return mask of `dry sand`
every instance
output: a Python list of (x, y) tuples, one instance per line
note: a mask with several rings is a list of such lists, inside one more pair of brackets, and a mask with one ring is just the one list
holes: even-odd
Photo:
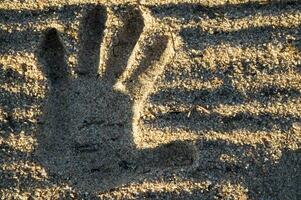
[(27, 0), (17, 1), (5, 0), (0, 3), (0, 199), (231, 199), (248, 200), (301, 199), (301, 6), (300, 0), (284, 1), (208, 0), (198, 1), (103, 1), (73, 0), (57, 1)]

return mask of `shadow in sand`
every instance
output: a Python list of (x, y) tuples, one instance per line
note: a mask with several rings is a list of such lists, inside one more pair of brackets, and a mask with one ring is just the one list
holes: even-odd
[[(131, 97), (116, 90), (113, 86), (125, 68), (129, 57), (142, 32), (144, 24), (140, 11), (132, 7), (125, 7), (125, 12), (121, 12), (118, 17), (124, 24), (117, 32), (116, 36), (113, 40), (109, 59), (106, 64), (106, 71), (102, 77), (98, 76), (99, 58), (99, 53), (105, 27), (106, 15), (106, 10), (103, 6), (88, 7), (81, 25), (79, 63), (75, 71), (79, 74), (77, 78), (72, 77), (66, 61), (64, 48), (57, 30), (52, 28), (46, 31), (44, 39), (40, 47), (39, 61), (50, 84), (47, 101), (44, 110), (44, 118), (41, 133), (38, 138), (39, 146), (37, 153), (37, 158), (53, 177), (57, 177), (68, 182), (80, 191), (88, 191), (92, 193), (112, 188), (135, 180), (140, 177), (146, 176), (149, 171), (171, 167), (178, 167), (192, 164), (194, 154), (192, 146), (187, 142), (175, 142), (152, 149), (139, 150), (133, 142), (133, 101)], [(159, 60), (166, 47), (168, 41), (163, 35), (159, 40), (160, 46), (152, 47), (158, 51), (152, 59)]]
[[(29, 52), (33, 52), (36, 50), (37, 42), (42, 34), (42, 31), (35, 28), (35, 24), (41, 24), (48, 23), (52, 21), (60, 22), (65, 25), (70, 23), (77, 19), (77, 13), (83, 10), (85, 6), (84, 5), (80, 6), (64, 6), (59, 8), (57, 7), (49, 7), (42, 10), (26, 10), (0, 9), (0, 23), (7, 24), (11, 24), (11, 30), (0, 29), (0, 47), (1, 45), (0, 54), (14, 53), (17, 51)], [(14, 24), (20, 22), (20, 19), (22, 19), (22, 28), (20, 31), (20, 27), (16, 28)], [(68, 38), (69, 42), (73, 39)]]
[[(161, 130), (167, 127), (172, 130), (186, 129), (195, 131), (201, 134), (205, 134), (209, 131), (224, 133), (239, 130), (247, 130), (253, 132), (263, 131), (267, 132), (278, 131), (285, 133), (290, 133), (293, 123), (299, 123), (301, 119), (295, 115), (281, 115), (266, 113), (254, 114), (247, 112), (240, 112), (228, 115), (222, 115), (211, 110), (223, 105), (235, 106), (253, 102), (257, 102), (264, 107), (270, 103), (277, 103), (298, 102), (300, 98), (300, 89), (293, 86), (284, 88), (276, 85), (266, 85), (254, 90), (241, 91), (234, 87), (231, 77), (235, 77), (235, 69), (231, 63), (228, 67), (214, 71), (199, 67), (195, 73), (189, 71), (187, 78), (184, 71), (181, 75), (182, 79), (191, 78), (191, 73), (204, 82), (218, 78), (223, 81), (222, 85), (215, 89), (186, 90), (179, 88), (166, 89), (151, 95), (148, 100), (154, 106), (164, 106), (170, 109), (167, 113), (158, 113), (153, 118), (143, 120), (145, 125)], [(263, 145), (255, 147), (244, 145), (238, 145), (223, 141), (198, 141), (198, 167), (191, 174), (191, 181), (204, 181), (209, 180), (213, 183), (208, 190), (198, 190), (187, 192), (139, 194), (140, 198), (159, 199), (167, 196), (176, 199), (200, 199), (225, 198), (218, 185), (224, 182), (229, 182), (233, 184), (239, 184), (248, 189), (247, 196), (251, 199), (297, 199), (301, 196), (298, 187), (301, 181), (300, 176), (294, 176), (301, 173), (300, 158), (300, 149), (296, 150), (282, 149), (282, 158), (278, 161), (274, 161), (268, 154), (268, 147)], [(217, 31), (213, 33), (208, 33), (196, 28), (184, 28), (179, 32), (188, 48), (204, 51), (209, 46), (216, 46), (224, 43), (245, 48), (250, 46), (260, 47), (264, 44), (275, 41), (294, 46), (298, 49), (300, 27), (289, 28), (265, 26), (245, 29), (229, 32)], [(197, 4), (171, 4), (150, 8), (153, 14), (161, 18), (166, 17), (183, 18), (183, 20), (199, 20), (199, 17), (217, 18), (226, 15), (231, 18), (240, 18), (255, 14), (266, 15), (278, 15), (291, 11), (300, 11), (297, 1), (287, 3), (281, 3), (261, 5), (257, 3), (248, 3), (244, 4), (207, 7)], [(278, 66), (268, 69), (255, 61), (256, 70), (252, 72), (248, 62), (242, 64), (241, 76), (255, 79), (258, 73), (273, 75), (287, 72), (293, 68), (298, 71), (294, 66)], [(239, 161), (234, 163), (228, 163), (219, 159), (225, 155), (230, 155)], [(178, 111), (179, 104), (193, 108), (187, 111)], [(285, 35), (292, 35), (297, 38), (293, 43), (285, 39)], [(167, 71), (166, 77), (172, 77), (177, 75)], [(190, 12), (184, 12), (180, 10), (189, 10)]]
[[(266, 26), (264, 27), (258, 27), (243, 29), (231, 32), (225, 32), (217, 31), (213, 33), (204, 32), (197, 28), (187, 28), (183, 29), (180, 33), (184, 40), (187, 45), (191, 48), (199, 50), (203, 50), (209, 46), (215, 46), (220, 45), (224, 43), (236, 46), (246, 47), (247, 46), (262, 46), (263, 44), (277, 40), (283, 43), (288, 42), (284, 36), (289, 34), (297, 36), (300, 28), (295, 28), (277, 27), (277, 28), (270, 26)], [(202, 38), (202, 42), (195, 41), (194, 38)]]
[[(19, 109), (24, 109), (31, 106), (33, 104), (41, 101), (42, 99), (35, 96), (22, 91), (15, 93), (12, 92), (5, 87), (1, 87), (0, 90), (1, 95), (0, 102), (0, 106), (2, 111), (4, 115), (4, 121), (1, 122), (0, 125), (1, 136), (6, 138), (10, 133), (15, 132), (19, 132), (23, 130), (30, 130), (34, 123), (26, 119), (16, 119), (14, 113), (14, 109), (18, 108)], [(39, 83), (28, 78), (25, 78), (25, 76), (11, 69), (5, 69), (1, 63), (0, 65), (0, 85), (12, 85), (19, 84), (21, 85), (30, 82), (34, 82)], [(32, 102), (29, 105), (28, 102)]]
[(53, 18), (57, 19), (58, 21), (62, 21), (66, 20), (68, 21), (73, 20), (77, 17), (76, 13), (82, 10), (85, 6), (86, 5), (64, 5), (66, 6), (58, 7), (48, 7), (42, 10), (35, 9), (29, 10), (31, 9), (18, 10), (20, 9), (0, 9), (1, 16), (0, 19), (0, 23), (12, 24), (13, 23), (20, 23), (20, 19), (22, 19), (22, 23), (26, 24), (30, 22), (34, 23), (43, 22)]
[[(25, 46), (31, 46), (31, 44), (34, 48), (34, 39), (32, 38), (38, 38), (41, 34), (40, 32), (31, 30), (18, 31), (14, 31), (11, 33), (8, 32), (3, 30), (0, 30), (0, 44), (2, 48), (1, 47), (0, 53), (2, 54), (10, 52), (21, 51), (26, 51), (30, 50)], [(32, 48), (31, 50), (33, 51), (34, 49)], [(11, 42), (14, 41), (13, 43)]]
[(204, 106), (207, 108), (212, 108), (221, 104), (228, 105), (238, 105), (250, 102), (255, 101), (262, 103), (268, 102), (282, 102), (284, 103), (301, 97), (301, 92), (296, 88), (282, 88), (275, 86), (265, 86), (258, 91), (248, 91), (244, 93), (237, 90), (231, 86), (223, 85), (216, 89), (201, 89), (189, 91), (178, 88), (179, 89), (165, 89), (158, 93), (154, 94), (150, 97), (150, 103), (157, 105), (168, 105), (169, 103), (189, 105), (199, 105)]
[[(200, 153), (199, 166), (190, 174), (195, 179), (207, 177), (214, 177), (214, 179), (210, 178), (214, 184), (225, 182), (229, 182), (235, 185), (235, 184), (239, 183), (246, 188), (248, 188), (247, 196), (252, 199), (297, 199), (300, 194), (298, 190), (298, 186), (300, 182), (300, 176), (295, 174), (300, 174), (301, 167), (300, 150), (301, 149), (293, 150), (282, 149), (282, 155), (279, 161), (273, 161), (266, 145), (258, 145), (255, 147), (247, 145), (238, 145), (222, 141), (207, 142), (201, 141), (197, 144)], [(228, 160), (222, 160), (226, 156), (234, 158), (237, 162), (230, 159)], [(221, 194), (216, 194), (216, 196), (224, 196)], [(219, 193), (222, 191), (217, 191), (215, 192)]]
[(293, 123), (298, 122), (301, 120), (299, 117), (291, 116), (279, 116), (272, 114), (267, 113), (259, 114), (258, 115), (249, 113), (242, 112), (236, 113), (230, 116), (225, 116), (218, 113), (203, 114), (195, 112), (191, 113), (172, 112), (165, 114), (160, 115), (154, 120), (145, 120), (145, 125), (151, 125), (157, 128), (164, 128), (168, 127), (175, 130), (179, 128), (183, 128), (191, 130), (196, 131), (201, 134), (205, 133), (209, 131), (222, 132), (230, 132), (236, 130), (247, 130), (252, 132), (263, 131), (272, 131), (279, 130), (282, 132), (288, 131), (291, 127)]
[[(225, 183), (229, 183), (235, 185), (239, 184), (248, 190), (243, 194), (239, 194), (244, 196), (235, 196), (235, 194), (228, 193), (228, 198), (270, 199), (298, 199), (301, 194), (298, 188), (300, 184), (301, 160), (301, 153), (300, 149), (292, 150), (282, 149), (282, 155), (280, 159), (276, 161), (270, 157), (266, 146), (261, 145), (255, 147), (247, 145), (239, 145), (219, 140), (215, 141), (199, 141), (197, 144), (199, 155), (198, 167), (191, 171), (187, 180), (194, 182), (199, 182), (206, 181), (210, 183), (202, 190), (193, 190), (188, 192), (184, 191), (180, 192), (161, 192), (153, 193), (147, 192), (138, 194), (138, 198), (155, 199), (159, 199), (168, 197), (174, 199), (211, 199), (216, 198), (225, 199), (227, 195), (222, 189), (220, 184)], [(233, 160), (226, 160), (225, 157), (234, 158)]]
[[(103, 77), (98, 76), (99, 55), (106, 19), (106, 10), (103, 6), (87, 5), (50, 8), (44, 11), (34, 11), (0, 10), (0, 23), (18, 23), (17, 19), (24, 19), (24, 23), (43, 21), (51, 17), (61, 20), (75, 19), (77, 10), (86, 12), (80, 28), (80, 51), (76, 70), (77, 78), (72, 76), (66, 60), (66, 51), (58, 31), (52, 28), (48, 29), (45, 33), (28, 30), (9, 33), (3, 30), (0, 31), (1, 54), (11, 50), (18, 51), (35, 51), (35, 46), (30, 47), (23, 44), (43, 35), (43, 40), (38, 50), (38, 60), (49, 83), (44, 109), (43, 120), (39, 122), (38, 147), (33, 158), (26, 153), (20, 152), (5, 144), (1, 144), (0, 163), (6, 162), (7, 158), (16, 156), (21, 159), (27, 160), (31, 159), (45, 167), (52, 181), (69, 183), (80, 195), (88, 190), (93, 198), (95, 193), (148, 177), (150, 171), (162, 170), (188, 166), (197, 161), (198, 167), (189, 173), (191, 180), (209, 180), (216, 184), (226, 181), (236, 184), (238, 182), (249, 190), (248, 196), (255, 199), (298, 199), (300, 192), (297, 187), (300, 183), (300, 150), (282, 150), (282, 158), (276, 163), (269, 156), (264, 146), (255, 148), (247, 145), (238, 145), (223, 141), (198, 141), (196, 147), (187, 142), (175, 142), (152, 149), (137, 149), (133, 140), (133, 99), (128, 95), (114, 89), (114, 84), (125, 69), (128, 59), (144, 28), (143, 20), (140, 12), (132, 7), (124, 7), (122, 12), (116, 13), (124, 25), (117, 31), (110, 50), (106, 70)], [(217, 73), (205, 70), (200, 72), (202, 75), (207, 74), (208, 79), (218, 75), (226, 84), (214, 90), (203, 90), (187, 91), (179, 89), (165, 90), (151, 96), (150, 99), (153, 104), (167, 104), (171, 101), (182, 104), (205, 107), (209, 109), (221, 104), (240, 105), (252, 101), (258, 101), (263, 104), (270, 101), (284, 102), (300, 98), (300, 91), (294, 88), (280, 88), (276, 86), (266, 86), (257, 91), (239, 92), (231, 83), (226, 71)], [(212, 112), (206, 114), (193, 110), (191, 114), (175, 111), (159, 116), (154, 120), (145, 122), (163, 128), (168, 126), (174, 128), (181, 127), (204, 132), (211, 130), (221, 132), (243, 129), (254, 131), (264, 130), (269, 131), (275, 130), (288, 131), (293, 123), (301, 120), (293, 116), (281, 116), (264, 113), (258, 115), (242, 112), (229, 116), (225, 116)], [(197, 15), (201, 12), (212, 18), (222, 15), (238, 12), (242, 17), (256, 14), (259, 10), (263, 15), (280, 14), (291, 8), (298, 9), (299, 4), (293, 2), (285, 4), (272, 4), (262, 5), (255, 3), (209, 7), (201, 6), (197, 4), (172, 4), (150, 8), (153, 14), (160, 17), (169, 16), (188, 19), (197, 19)], [(275, 29), (271, 27), (263, 27), (227, 33), (223, 32), (208, 34), (193, 28), (182, 29), (181, 34), (185, 43), (191, 48), (203, 50), (205, 45), (217, 45), (224, 41), (236, 45), (255, 40), (253, 46), (273, 40), (270, 33), (284, 34), (289, 33), (296, 34), (299, 29)], [(13, 118), (12, 114), (14, 107), (21, 107), (30, 102), (41, 104), (42, 99), (22, 93), (15, 94), (1, 88), (0, 106), (6, 114), (5, 122), (0, 124), (1, 137), (6, 138), (10, 132), (26, 129), (35, 125), (30, 121), (18, 121)], [(143, 198), (156, 199), (164, 198), (168, 195), (175, 199), (197, 199), (201, 197), (211, 199), (219, 196), (220, 191), (212, 186), (207, 193), (199, 190), (169, 194), (162, 192), (138, 194)], [(143, 59), (141, 67), (134, 74), (131, 80), (135, 82), (152, 61), (159, 60), (166, 48), (168, 39), (164, 36), (159, 36), (154, 43), (149, 46), (150, 58)], [(27, 188), (27, 182), (36, 182), (36, 180), (20, 179), (18, 183), (10, 172), (0, 170), (0, 188), (22, 187)], [(4, 70), (0, 65), (0, 84), (11, 83), (21, 84), (30, 80), (22, 75), (10, 70)], [(224, 153), (238, 159), (237, 163), (224, 162), (220, 158)], [(258, 38), (252, 35), (262, 31), (264, 37)], [(194, 42), (190, 38), (200, 37), (202, 41)], [(241, 40), (242, 35), (248, 35), (247, 40)], [(183, 15), (183, 9), (192, 11)]]
[[(124, 6), (118, 17), (125, 24), (117, 32), (116, 38), (114, 38), (104, 77), (98, 77), (99, 54), (106, 20), (106, 10), (103, 6), (83, 5), (77, 7), (52, 8), (42, 11), (28, 10), (24, 11), (10, 10), (0, 10), (1, 16), (0, 21), (4, 23), (15, 23), (16, 15), (23, 19), (25, 23), (31, 22), (35, 23), (54, 18), (59, 21), (75, 19), (77, 10), (84, 11), (85, 15), (80, 27), (79, 42), (80, 50), (76, 72), (79, 78), (72, 77), (66, 58), (66, 51), (58, 31), (52, 28), (48, 29), (45, 34), (39, 31), (28, 30), (8, 32), (1, 29), (1, 53), (5, 54), (10, 51), (39, 52), (38, 59), (43, 71), (49, 82), (49, 88), (44, 108), (44, 115), (39, 124), (41, 132), (37, 135), (38, 147), (34, 156), (16, 150), (5, 144), (1, 144), (1, 163), (8, 163), (14, 155), (19, 159), (39, 163), (48, 171), (51, 180), (55, 183), (69, 182), (80, 194), (87, 191), (94, 193), (133, 181), (140, 177), (147, 177), (148, 171), (161, 169), (186, 166), (191, 164), (194, 156), (190, 144), (183, 142), (175, 142), (153, 149), (138, 150), (133, 142), (132, 119), (132, 111), (133, 101), (129, 96), (115, 90), (113, 86), (125, 68), (128, 59), (139, 38), (144, 26), (142, 17), (139, 11), (131, 7)], [(21, 131), (37, 125), (33, 122), (13, 119), (13, 110), (22, 106), (41, 105), (44, 100), (24, 93), (12, 93), (1, 88), (1, 107), (5, 113), (4, 123), (1, 123), (1, 137), (6, 138), (13, 132)], [(14, 173), (1, 170), (0, 188), (9, 188), (13, 187), (26, 188), (32, 181), (36, 186), (40, 185), (35, 180), (27, 179), (13, 180)], [(23, 84), (32, 80), (10, 69), (0, 68), (1, 84)], [(143, 69), (151, 62), (159, 60), (165, 49), (168, 41), (165, 36), (159, 36), (155, 42), (147, 48), (157, 51), (150, 58), (146, 58), (141, 65)], [(43, 40), (38, 50), (36, 50), (36, 42), (44, 34)], [(26, 43), (35, 45), (22, 45)], [(138, 77), (136, 72), (134, 79)]]
[[(144, 124), (160, 129), (167, 127), (172, 130), (176, 130), (182, 128), (196, 131), (203, 134), (208, 131), (225, 132), (237, 130), (248, 130), (253, 132), (264, 131), (273, 131), (277, 130), (283, 132), (289, 131), (293, 123), (300, 122), (301, 118), (291, 115), (280, 115), (263, 112), (256, 114), (241, 111), (228, 115), (223, 115), (213, 111), (216, 108), (227, 105), (232, 106), (243, 105), (254, 102), (258, 103), (264, 107), (271, 103), (278, 103), (299, 102), (301, 95), (300, 89), (296, 86), (286, 87), (277, 86), (276, 84), (267, 84), (259, 88), (242, 91), (235, 87), (234, 81), (236, 74), (249, 80), (256, 80), (258, 74), (275, 75), (279, 75), (294, 70), (298, 71), (297, 66), (282, 66), (286, 64), (268, 68), (264, 66), (257, 60), (249, 62), (243, 60), (239, 61), (236, 60), (231, 62), (228, 66), (222, 66), (222, 63), (217, 64), (217, 70), (209, 70), (202, 66), (198, 66), (195, 71), (191, 70), (186, 78), (185, 71), (181, 75), (181, 79), (191, 78), (191, 74), (201, 81), (211, 81), (216, 78), (222, 81), (222, 85), (214, 89), (209, 89), (187, 90), (179, 88), (166, 89), (150, 96), (149, 101), (152, 105), (161, 106), (166, 106), (170, 109), (165, 113), (159, 113), (150, 119), (144, 120)], [(202, 31), (198, 28), (184, 28), (180, 31), (180, 35), (188, 48), (202, 51), (209, 47), (214, 47), (221, 44), (228, 43), (236, 47), (246, 48), (250, 46), (261, 47), (265, 44), (275, 41), (279, 43), (296, 46), (298, 48), (296, 44), (286, 39), (286, 35), (291, 35), (298, 38), (300, 27), (285, 28), (281, 27), (264, 26), (242, 29), (230, 32), (220, 31), (213, 33)], [(219, 15), (235, 13), (238, 15), (243, 14), (240, 17), (258, 14), (263, 15), (266, 11), (271, 15), (276, 15), (277, 12), (283, 13), (293, 10), (300, 10), (296, 1), (284, 3), (274, 3), (262, 5), (258, 3), (250, 3), (234, 5), (228, 5), (208, 7), (198, 4), (170, 4), (157, 7), (150, 7), (153, 14), (161, 16), (182, 17), (177, 14), (185, 14), (180, 9), (194, 10), (190, 14), (196, 17), (204, 13), (213, 17), (219, 17)], [(192, 109), (185, 111), (178, 111), (177, 105), (183, 105)], [(167, 72), (165, 77), (173, 77), (172, 72)], [(203, 58), (201, 54), (195, 57)], [(211, 13), (220, 13), (215, 16)]]
[[(12, 188), (18, 188), (27, 187), (29, 182), (36, 182), (33, 177), (27, 176), (20, 176), (19, 180), (16, 177), (16, 172), (12, 169), (5, 169), (5, 166), (13, 166), (17, 162), (21, 160), (25, 160), (30, 163), (32, 160), (28, 153), (22, 151), (15, 148), (15, 144), (8, 141), (14, 136), (18, 136), (21, 132), (21, 134), (30, 135), (32, 129), (35, 125), (35, 122), (31, 120), (23, 118), (17, 115), (17, 110), (25, 110), (35, 105), (43, 99), (27, 93), (25, 91), (13, 92), (9, 86), (14, 87), (14, 86), (23, 85), (29, 83), (35, 83), (39, 84), (39, 81), (33, 80), (14, 70), (9, 67), (0, 64), (0, 112), (1, 116), (0, 129), (0, 176), (0, 189), (8, 190)], [(35, 185), (39, 186), (39, 182)], [(2, 193), (0, 196), (4, 194)]]
[[(282, 132), (289, 131), (293, 123), (301, 121), (300, 117), (288, 114), (284, 115), (273, 114), (265, 112), (254, 114), (247, 112), (241, 111), (226, 115), (218, 113), (213, 109), (223, 106), (243, 106), (249, 103), (258, 103), (263, 107), (271, 103), (279, 103), (298, 102), (301, 97), (300, 89), (294, 86), (285, 88), (275, 85), (266, 85), (253, 90), (242, 91), (237, 89), (232, 83), (231, 77), (234, 77), (234, 71), (225, 70), (221, 70), (217, 73), (213, 72), (211, 74), (206, 70), (198, 70), (199, 76), (204, 81), (212, 80), (215, 76), (223, 81), (223, 84), (214, 89), (209, 89), (187, 90), (179, 88), (166, 89), (149, 96), (148, 101), (155, 106), (164, 106), (170, 109), (168, 112), (156, 114), (154, 118), (144, 120), (144, 124), (160, 129), (168, 127), (173, 130), (180, 128), (196, 131), (203, 134), (209, 131), (226, 132), (237, 130), (248, 130), (253, 132), (262, 131), (273, 131), (278, 130)], [(186, 111), (178, 111), (179, 104), (191, 108)], [(249, 74), (248, 69), (244, 73)]]
[(148, 6), (154, 16), (161, 18), (168, 17), (176, 18), (184, 20), (190, 20), (199, 21), (200, 17), (212, 19), (218, 17), (225, 16), (236, 19), (251, 16), (258, 14), (264, 16), (268, 16), (272, 15), (275, 16), (280, 15), (287, 12), (287, 10), (293, 10), (297, 11), (300, 9), (300, 5), (297, 0), (281, 2), (280, 1), (276, 2), (265, 3), (257, 2), (249, 2), (238, 4), (227, 4), (212, 6), (207, 6), (203, 4), (183, 3), (171, 4), (167, 4), (152, 6)]

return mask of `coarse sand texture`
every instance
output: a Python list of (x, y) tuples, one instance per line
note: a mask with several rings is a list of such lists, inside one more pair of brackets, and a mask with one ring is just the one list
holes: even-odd
[(301, 200), (301, 2), (297, 0), (222, 0), (178, 1), (174, 0), (150, 1), (144, 0), (138, 1), (116, 0), (112, 1), (90, 0), (42, 1), (38, 0), (0, 1), (0, 199), (174, 199), (269, 200)]

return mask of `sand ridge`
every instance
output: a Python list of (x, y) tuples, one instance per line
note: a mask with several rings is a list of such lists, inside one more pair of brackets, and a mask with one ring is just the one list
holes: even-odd
[(245, 1), (168, 2), (126, 1), (116, 2), (69, 1), (64, 3), (53, 1), (46, 3), (41, 2), (1, 2), (0, 15), (0, 67), (1, 98), (0, 103), (1, 136), (0, 167), (0, 195), (2, 199), (53, 198), (89, 199), (93, 198), (108, 199), (296, 199), (301, 196), (298, 187), (300, 170), (301, 112), (300, 37), (301, 9), (298, 1)]

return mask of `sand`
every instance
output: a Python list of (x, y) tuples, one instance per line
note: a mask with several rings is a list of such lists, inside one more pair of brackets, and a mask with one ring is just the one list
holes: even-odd
[(0, 199), (210, 199), (265, 200), (284, 199), (297, 200), (301, 198), (301, 59), (301, 4), (298, 0), (276, 1), (212, 0), (196, 1), (104, 1), (72, 0), (60, 1), (1, 1), (0, 7)]

